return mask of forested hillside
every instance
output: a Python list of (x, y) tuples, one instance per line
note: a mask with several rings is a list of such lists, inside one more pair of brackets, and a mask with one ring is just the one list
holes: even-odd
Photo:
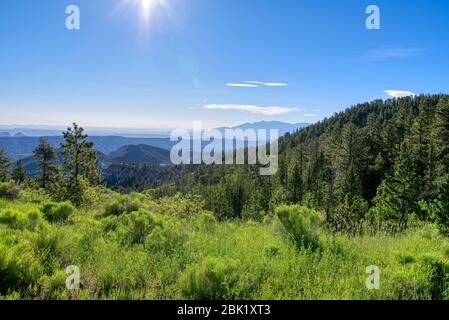
[[(81, 127), (75, 124), (63, 134), (64, 138), (58, 151), (43, 138), (33, 152), (38, 172), (38, 177), (28, 177), (21, 162), (12, 163), (0, 148), (0, 299), (358, 299), (449, 299), (449, 95), (435, 95), (374, 102), (358, 105), (321, 122), (283, 137), (280, 141), (279, 171), (273, 177), (261, 176), (256, 165), (185, 166), (115, 165), (101, 179), (98, 155)], [(381, 286), (374, 290), (366, 287), (366, 267), (374, 265), (381, 270)], [(67, 272), (75, 266), (79, 271), (80, 281), (75, 289), (67, 285)], [(119, 192), (104, 187), (104, 180)]]
[[(268, 214), (281, 204), (302, 204), (325, 212), (329, 225), (336, 230), (346, 229), (355, 230), (367, 223), (381, 224), (390, 228), (405, 228), (411, 215), (427, 220), (436, 215), (435, 202), (444, 195), (439, 189), (445, 190), (448, 174), (449, 98), (446, 94), (375, 101), (354, 106), (316, 124), (280, 138), (279, 170), (274, 177), (259, 177), (257, 166), (190, 166), (182, 170), (178, 168), (128, 167), (121, 172), (120, 167), (115, 167), (112, 175), (106, 174), (105, 181), (109, 186), (123, 190), (144, 190), (140, 187), (156, 181), (164, 186), (162, 194), (169, 195), (175, 192), (196, 193), (204, 197), (208, 209), (224, 217), (260, 219), (261, 215)], [(170, 169), (178, 174), (170, 174)]]

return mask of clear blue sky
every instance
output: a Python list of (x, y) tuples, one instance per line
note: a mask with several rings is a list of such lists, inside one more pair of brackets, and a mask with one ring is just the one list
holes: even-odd
[[(395, 90), (428, 93), (449, 92), (449, 1), (445, 0), (382, 0), (366, 1), (350, 0), (308, 1), (298, 0), (152, 0), (151, 13), (145, 14), (140, 0), (1, 0), (0, 8), (0, 124), (37, 124), (66, 125), (75, 120), (84, 126), (159, 127), (189, 126), (193, 120), (201, 120), (208, 126), (232, 125), (248, 121), (275, 120), (290, 122), (314, 122), (356, 103), (387, 96), (383, 90)], [(81, 30), (69, 31), (65, 28), (65, 7), (71, 4), (77, 4), (81, 11)], [(366, 30), (365, 25), (365, 8), (372, 3), (380, 7), (381, 13), (381, 30)]]

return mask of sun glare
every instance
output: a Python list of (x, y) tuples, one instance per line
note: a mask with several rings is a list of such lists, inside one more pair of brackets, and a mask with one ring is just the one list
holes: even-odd
[(138, 16), (138, 20), (140, 32), (145, 35), (149, 33), (151, 28), (160, 23), (167, 18), (170, 19), (173, 17), (173, 9), (170, 5), (171, 0), (121, 0), (116, 10), (119, 14), (132, 12), (132, 14)]
[(141, 3), (141, 9), (144, 16), (144, 17), (148, 19), (152, 13), (153, 11), (157, 9), (157, 7), (163, 7), (165, 3), (165, 0), (139, 0)]

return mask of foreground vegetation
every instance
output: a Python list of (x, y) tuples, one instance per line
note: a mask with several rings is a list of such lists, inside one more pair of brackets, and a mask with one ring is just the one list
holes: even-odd
[[(279, 171), (273, 177), (263, 177), (258, 174), (258, 166), (200, 166), (184, 168), (172, 167), (150, 171), (118, 170), (112, 185), (125, 194), (116, 193), (102, 186), (100, 163), (92, 143), (88, 142), (82, 128), (75, 125), (63, 133), (65, 141), (58, 152), (42, 138), (34, 153), (40, 172), (39, 177), (28, 177), (19, 160), (14, 167), (0, 147), (0, 297), (8, 299), (257, 299), (449, 299), (449, 97), (445, 94), (373, 102), (357, 106), (317, 124), (280, 139)], [(380, 273), (380, 289), (368, 290), (366, 269), (371, 266), (379, 267)], [(80, 270), (80, 289), (67, 289), (66, 282), (73, 284), (73, 274), (68, 278), (66, 271)], [(146, 189), (155, 183), (156, 189)]]
[[(279, 207), (275, 216), (266, 216), (263, 222), (233, 220), (217, 221), (212, 213), (203, 210), (204, 202), (199, 198), (178, 196), (154, 200), (146, 193), (122, 196), (100, 188), (88, 189), (89, 204), (77, 209), (67, 203), (51, 203), (43, 193), (33, 190), (23, 190), (18, 199), (0, 199), (0, 297), (7, 299), (254, 299), (449, 299), (449, 243), (432, 225), (417, 223), (405, 231), (389, 235), (380, 233), (352, 237), (342, 234), (331, 234), (323, 223), (323, 217), (309, 209), (297, 206)], [(66, 290), (66, 267), (76, 265), (80, 271), (82, 287), (78, 290)], [(365, 284), (367, 276), (365, 268), (371, 265), (379, 266), (381, 273), (379, 290), (368, 290)]]

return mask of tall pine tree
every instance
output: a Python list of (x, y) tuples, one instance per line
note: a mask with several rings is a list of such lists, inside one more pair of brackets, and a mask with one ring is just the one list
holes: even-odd
[(40, 179), (41, 187), (45, 189), (49, 188), (50, 184), (54, 182), (54, 178), (57, 172), (56, 159), (56, 152), (54, 148), (49, 144), (48, 144), (44, 138), (40, 138), (38, 146), (34, 149), (33, 153), (34, 157), (37, 162), (39, 168), (40, 174)]
[(0, 148), (0, 182), (4, 182), (8, 179), (9, 175), (10, 167), (10, 160), (1, 146)]
[(12, 178), (15, 182), (20, 184), (25, 181), (26, 177), (26, 173), (22, 160), (18, 160), (15, 165), (12, 174)]

